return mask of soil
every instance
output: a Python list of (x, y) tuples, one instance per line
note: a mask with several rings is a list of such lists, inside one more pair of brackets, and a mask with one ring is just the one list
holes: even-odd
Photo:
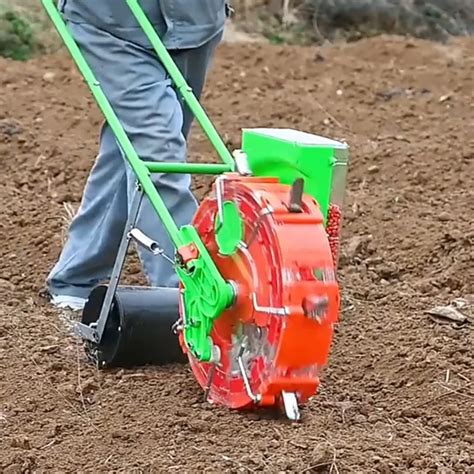
[[(86, 177), (95, 157), (101, 117), (67, 54), (63, 53), (25, 63), (0, 60), (0, 240), (0, 472), (32, 472), (359, 472), (474, 473), (474, 368), (472, 324), (457, 325), (430, 318), (424, 310), (473, 295), (474, 269), (474, 102), (472, 82), (474, 71), (474, 40), (462, 39), (443, 45), (394, 37), (382, 37), (353, 43), (316, 48), (301, 48), (248, 43), (221, 46), (204, 98), (205, 106), (230, 145), (239, 147), (241, 127), (258, 126), (291, 127), (349, 141), (351, 153), (340, 276), (344, 296), (341, 320), (319, 394), (303, 410), (303, 422), (294, 424), (268, 413), (240, 413), (203, 403), (201, 391), (187, 366), (99, 372), (87, 363), (82, 350), (54, 309), (40, 296), (46, 274), (59, 254), (70, 211), (78, 207)], [(213, 155), (196, 126), (190, 150), (191, 161), (210, 159)], [(195, 180), (195, 190), (199, 197), (208, 189), (209, 179)], [(128, 266), (130, 282), (141, 279), (135, 262)], [(472, 318), (468, 305), (461, 310)]]

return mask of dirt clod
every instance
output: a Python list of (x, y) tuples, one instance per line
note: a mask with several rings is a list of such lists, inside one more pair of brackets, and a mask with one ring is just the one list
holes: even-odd
[(19, 436), (14, 438), (13, 438), (11, 442), (11, 446), (14, 448), (19, 448), (27, 450), (31, 449), (31, 443), (29, 438), (25, 436)]

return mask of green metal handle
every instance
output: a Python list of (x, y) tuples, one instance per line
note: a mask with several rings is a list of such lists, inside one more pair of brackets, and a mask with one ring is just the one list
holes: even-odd
[(161, 40), (140, 5), (138, 0), (125, 0), (145, 34), (158, 55), (158, 57), (171, 78), (176, 88), (200, 125), (223, 162), (231, 167), (232, 172), (235, 168), (235, 163), (233, 158), (214, 126), (206, 114), (202, 106), (195, 96)]
[(210, 337), (213, 322), (234, 300), (234, 288), (225, 281), (208, 252), (195, 228), (191, 225), (178, 228), (150, 177), (150, 173), (185, 173), (190, 172), (206, 174), (218, 174), (235, 170), (235, 162), (183, 78), (156, 34), (150, 30), (151, 25), (137, 2), (126, 0), (134, 13), (140, 21), (142, 28), (148, 30), (148, 35), (180, 92), (224, 162), (223, 164), (169, 163), (144, 162), (140, 159), (124, 129), (102, 89), (62, 18), (53, 0), (42, 0), (43, 5), (64, 42), (90, 90), (113, 132), (122, 152), (132, 168), (140, 184), (162, 222), (176, 249), (192, 245), (198, 249), (198, 257), (184, 266), (176, 266), (177, 273), (184, 286), (183, 298), (186, 309), (192, 316), (192, 324), (184, 327), (184, 335), (186, 343), (196, 357), (209, 362), (212, 354), (212, 341)]
[(143, 162), (147, 168), (152, 173), (171, 173), (198, 174), (217, 175), (232, 171), (229, 165), (225, 164), (212, 164), (204, 163), (206, 164), (194, 163), (178, 163)]

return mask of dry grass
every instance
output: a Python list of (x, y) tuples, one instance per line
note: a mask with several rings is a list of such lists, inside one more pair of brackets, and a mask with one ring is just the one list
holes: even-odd
[[(339, 38), (346, 39), (357, 39), (384, 33), (406, 35), (444, 41), (451, 36), (474, 34), (474, 0), (425, 0), (421, 2), (416, 0), (233, 0), (232, 3), (236, 10), (235, 23), (248, 33), (257, 33), (279, 42), (322, 42)], [(4, 12), (15, 12), (18, 16), (27, 21), (33, 32), (41, 51), (54, 51), (61, 47), (61, 43), (39, 0), (0, 0), (0, 18)]]
[(262, 32), (280, 41), (287, 41), (299, 35), (307, 42), (322, 42), (339, 38), (352, 40), (380, 34), (397, 34), (442, 41), (452, 36), (464, 36), (474, 34), (474, 0), (299, 0), (234, 0), (238, 20), (244, 23), (247, 29), (259, 28)]

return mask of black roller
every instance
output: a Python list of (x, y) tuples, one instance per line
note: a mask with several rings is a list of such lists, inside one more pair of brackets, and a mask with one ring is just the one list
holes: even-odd
[[(140, 287), (118, 286), (107, 321), (102, 340), (98, 346), (89, 345), (88, 351), (96, 354), (100, 368), (115, 367), (127, 367), (149, 365), (161, 365), (185, 362), (187, 360), (180, 347), (177, 335), (173, 334), (172, 327), (179, 317), (179, 290), (171, 288), (148, 288)], [(82, 323), (88, 325), (98, 320), (107, 288), (106, 284), (95, 288), (91, 293), (82, 313)]]

